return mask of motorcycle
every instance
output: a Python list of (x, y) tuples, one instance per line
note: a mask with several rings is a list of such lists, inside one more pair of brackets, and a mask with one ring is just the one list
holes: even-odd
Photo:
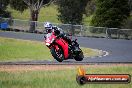
[(59, 62), (62, 62), (64, 60), (71, 59), (75, 59), (77, 61), (82, 61), (84, 57), (82, 50), (80, 48), (78, 42), (77, 44), (77, 39), (76, 39), (72, 41), (72, 45), (69, 45), (68, 42), (61, 37), (60, 36), (56, 36), (54, 32), (52, 32), (45, 35), (47, 36), (44, 36), (45, 40), (45, 43), (48, 48), (49, 48), (51, 53), (54, 58), (55, 59)]

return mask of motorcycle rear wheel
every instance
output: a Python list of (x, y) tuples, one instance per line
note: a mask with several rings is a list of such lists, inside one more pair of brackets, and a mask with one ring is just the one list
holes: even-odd
[(54, 58), (55, 59), (59, 62), (62, 62), (64, 60), (64, 56), (63, 51), (61, 47), (62, 46), (57, 46), (59, 47), (59, 51), (55, 51), (57, 50), (53, 47), (50, 49), (50, 51), (52, 55)]
[(84, 57), (82, 50), (79, 54), (80, 55), (77, 55), (73, 58), (77, 61), (82, 61)]

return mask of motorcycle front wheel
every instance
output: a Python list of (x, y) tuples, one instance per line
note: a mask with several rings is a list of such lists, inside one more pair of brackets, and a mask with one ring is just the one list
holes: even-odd
[(59, 62), (62, 62), (64, 59), (63, 49), (59, 46), (57, 47), (60, 49), (56, 50), (53, 46), (50, 50), (50, 51), (52, 55), (54, 58), (55, 59)]

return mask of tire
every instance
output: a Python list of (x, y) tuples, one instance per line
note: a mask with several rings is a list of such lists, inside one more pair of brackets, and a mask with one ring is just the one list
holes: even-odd
[(80, 54), (75, 56), (74, 59), (77, 61), (82, 61), (84, 57), (83, 52), (81, 50)]
[(52, 55), (54, 58), (55, 59), (59, 62), (62, 62), (64, 60), (64, 56), (62, 48), (59, 46), (61, 55), (61, 56), (60, 58), (58, 54), (57, 56), (57, 53), (54, 47), (51, 48), (50, 51)]

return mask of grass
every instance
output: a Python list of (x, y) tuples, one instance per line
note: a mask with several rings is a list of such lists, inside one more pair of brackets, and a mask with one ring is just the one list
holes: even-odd
[[(77, 71), (76, 69), (73, 69), (69, 70), (65, 70), (47, 71), (29, 71), (11, 72), (0, 72), (0, 88), (132, 88), (132, 83), (128, 84), (88, 84), (81, 86), (76, 83), (76, 77)], [(99, 73), (106, 74), (122, 74), (126, 73), (132, 75), (132, 67), (130, 66), (102, 66), (98, 65), (96, 66), (89, 66), (88, 65), (86, 74), (101, 74)]]
[(53, 57), (51, 57), (49, 49), (42, 43), (40, 42), (32, 41), (20, 40), (16, 39), (4, 38), (0, 37), (0, 61), (8, 61), (12, 60), (10, 61), (19, 60), (23, 61), (26, 60), (41, 60), (50, 59)]
[[(50, 50), (45, 46), (43, 42), (34, 41), (24, 40), (15, 39), (7, 38), (0, 37), (0, 61), (19, 61), (34, 60), (54, 60), (51, 58), (53, 58), (50, 53)], [(87, 55), (89, 57), (93, 56), (97, 56), (98, 54), (98, 52), (96, 52), (88, 48), (82, 48), (83, 52), (84, 50), (84, 55)]]
[[(58, 20), (58, 16), (57, 15), (59, 14), (57, 9), (57, 5), (52, 4), (44, 8), (41, 8), (40, 11), (38, 21), (42, 22), (47, 21), (55, 23), (62, 23)], [(14, 19), (29, 20), (30, 18), (30, 13), (29, 9), (28, 9), (23, 12), (22, 13), (13, 9), (9, 6), (8, 6), (7, 10), (11, 12), (11, 16), (12, 15)], [(87, 25), (89, 25), (91, 18), (92, 17), (88, 17), (84, 16), (83, 19), (84, 17), (83, 23)]]
[[(82, 51), (84, 52), (84, 56), (87, 57), (92, 57), (100, 55), (102, 52), (100, 52), (97, 50), (92, 49), (88, 48), (81, 47)], [(99, 53), (100, 53), (100, 54), (99, 55)]]

